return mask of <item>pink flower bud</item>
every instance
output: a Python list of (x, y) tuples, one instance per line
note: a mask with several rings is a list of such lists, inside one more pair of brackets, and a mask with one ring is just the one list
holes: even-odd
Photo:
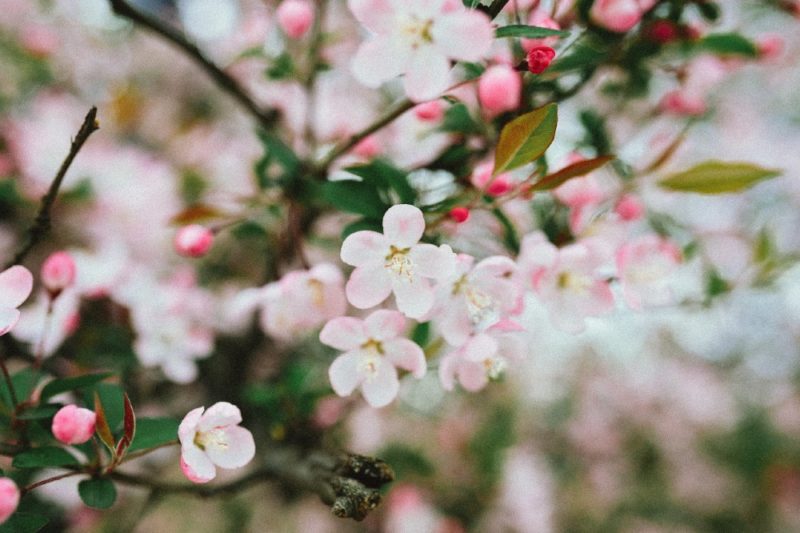
[(18, 487), (12, 479), (5, 477), (0, 478), (0, 524), (4, 523), (16, 511), (20, 498), (20, 493)]
[(512, 184), (507, 175), (501, 174), (489, 183), (485, 191), (489, 196), (498, 197), (508, 193), (513, 188)]
[(508, 192), (512, 187), (512, 183), (511, 176), (507, 173), (502, 173), (493, 178), (492, 173), (493, 165), (490, 161), (476, 166), (471, 177), (471, 183), (478, 189), (484, 190), (485, 193), (494, 197), (500, 196)]
[(287, 36), (293, 39), (301, 38), (309, 29), (313, 23), (314, 15), (314, 11), (312, 6), (307, 0), (284, 0), (277, 10), (277, 18), (280, 26)]
[(590, 12), (590, 17), (594, 23), (604, 28), (614, 32), (623, 33), (628, 31), (634, 27), (640, 20), (643, 14), (643, 9), (638, 0), (596, 0), (592, 5)]
[(191, 224), (180, 229), (177, 233), (174, 242), (175, 250), (181, 255), (188, 257), (200, 257), (206, 254), (212, 245), (214, 236), (211, 230), (203, 226), (196, 224)]
[(547, 46), (541, 46), (530, 49), (527, 56), (528, 70), (535, 74), (540, 74), (547, 69), (554, 58), (556, 54), (555, 50)]
[(59, 35), (48, 27), (36, 25), (30, 25), (23, 28), (21, 36), (21, 43), (27, 52), (36, 57), (41, 58), (45, 58), (51, 55), (59, 46), (60, 42)]
[(481, 105), (488, 113), (495, 115), (505, 111), (516, 109), (520, 103), (522, 84), (520, 76), (514, 69), (507, 65), (495, 65), (486, 70), (480, 78), (478, 85), (478, 97)]
[(365, 159), (369, 159), (375, 156), (381, 152), (381, 146), (377, 139), (373, 134), (361, 140), (353, 149), (353, 153)]
[(707, 108), (705, 102), (701, 97), (689, 94), (684, 91), (679, 91), (675, 90), (668, 93), (663, 97), (660, 103), (660, 107), (662, 111), (679, 115), (688, 116), (698, 116), (704, 114)]
[(61, 408), (55, 415), (52, 422), (52, 431), (57, 440), (67, 445), (77, 444), (81, 444), (88, 441), (94, 433), (95, 429), (96, 415), (93, 411), (71, 404)]
[(468, 208), (461, 206), (452, 208), (449, 212), (449, 215), (451, 219), (460, 224), (467, 221), (470, 216), (470, 212)]
[(769, 35), (757, 39), (756, 44), (760, 59), (771, 60), (777, 59), (783, 51), (784, 47), (784, 41), (782, 37), (778, 35)]
[(428, 122), (437, 122), (442, 119), (444, 112), (444, 108), (442, 102), (438, 100), (434, 100), (418, 104), (414, 109), (415, 115), (420, 120)]
[(647, 36), (652, 40), (658, 43), (665, 44), (674, 41), (679, 35), (678, 29), (674, 23), (668, 20), (657, 20), (647, 29)]
[(639, 220), (643, 215), (645, 210), (643, 204), (636, 196), (629, 194), (624, 194), (615, 207), (615, 211), (624, 221), (632, 221)]
[(52, 253), (46, 260), (41, 269), (41, 279), (45, 287), (52, 295), (56, 295), (66, 288), (73, 284), (76, 276), (76, 269), (74, 261), (71, 255), (63, 251)]

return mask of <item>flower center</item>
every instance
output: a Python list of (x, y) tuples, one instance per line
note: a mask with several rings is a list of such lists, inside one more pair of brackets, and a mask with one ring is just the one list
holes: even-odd
[(563, 271), (558, 274), (557, 283), (557, 288), (564, 290), (568, 290), (580, 294), (586, 293), (592, 285), (592, 281), (591, 277), (586, 275), (568, 271)]
[(220, 428), (215, 428), (208, 431), (202, 432), (198, 431), (195, 436), (193, 441), (196, 446), (202, 450), (205, 451), (208, 446), (211, 446), (217, 448), (227, 448), (229, 444), (226, 433)]
[(433, 19), (421, 19), (413, 15), (407, 18), (405, 22), (401, 26), (401, 32), (409, 41), (412, 47), (416, 48), (423, 44), (432, 43), (433, 39), (431, 31), (433, 23)]
[(500, 358), (495, 357), (491, 357), (484, 360), (483, 363), (487, 373), (488, 377), (492, 380), (496, 380), (500, 378), (504, 373), (507, 367), (507, 364), (505, 360)]
[(412, 260), (408, 255), (410, 248), (399, 249), (392, 245), (390, 248), (390, 253), (386, 256), (384, 266), (398, 277), (405, 278), (409, 281), (413, 281), (413, 269), (414, 265)]
[(314, 279), (310, 279), (307, 283), (311, 293), (311, 297), (313, 305), (319, 308), (322, 308), (324, 304), (324, 287), (322, 283), (318, 280)]

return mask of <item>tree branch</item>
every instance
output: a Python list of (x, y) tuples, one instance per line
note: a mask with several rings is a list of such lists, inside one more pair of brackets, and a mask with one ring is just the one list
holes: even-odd
[(137, 9), (124, 0), (109, 0), (112, 10), (119, 16), (126, 18), (135, 24), (147, 29), (171, 43), (189, 57), (205, 71), (220, 88), (236, 100), (249, 114), (253, 116), (262, 128), (267, 129), (275, 125), (279, 117), (279, 112), (274, 109), (265, 109), (260, 107), (247, 92), (241, 84), (204, 55), (197, 45), (192, 42), (180, 32), (151, 15)]
[(72, 162), (90, 135), (100, 127), (96, 118), (98, 108), (92, 107), (87, 114), (76, 136), (72, 142), (70, 150), (52, 182), (48, 191), (42, 199), (41, 206), (33, 224), (29, 230), (26, 242), (6, 267), (21, 263), (30, 251), (50, 229), (51, 225), (50, 216), (50, 211), (56, 199), (59, 189)]
[(485, 13), (490, 19), (494, 19), (502, 10), (509, 1), (510, 0), (495, 0), (489, 5), (479, 5), (476, 9)]
[(380, 487), (392, 481), (395, 477), (392, 469), (383, 460), (347, 453), (334, 454), (326, 452), (316, 452), (303, 456), (295, 449), (278, 449), (271, 451), (260, 468), (230, 483), (217, 485), (198, 485), (164, 482), (117, 471), (111, 473), (110, 478), (122, 483), (147, 487), (160, 493), (184, 494), (204, 498), (237, 493), (261, 482), (274, 481), (292, 490), (316, 493), (323, 502), (331, 506), (332, 513), (341, 518), (351, 518), (360, 521), (381, 502)]

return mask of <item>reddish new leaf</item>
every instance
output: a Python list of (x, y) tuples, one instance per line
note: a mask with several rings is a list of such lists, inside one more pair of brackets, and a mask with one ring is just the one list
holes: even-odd
[(124, 417), (123, 421), (124, 425), (124, 432), (122, 437), (118, 443), (116, 450), (118, 458), (122, 457), (125, 451), (130, 445), (134, 439), (136, 426), (136, 419), (133, 407), (127, 394), (124, 394)]
[(583, 176), (601, 167), (616, 157), (612, 155), (607, 155), (591, 159), (584, 160), (570, 165), (554, 173), (547, 175), (532, 185), (530, 189), (536, 191), (550, 190), (556, 188), (572, 178)]
[(202, 223), (210, 220), (224, 217), (225, 213), (215, 207), (205, 204), (195, 204), (185, 209), (172, 217), (170, 221), (171, 224), (181, 226), (194, 223)]
[(116, 456), (115, 441), (107, 420), (105, 412), (99, 396), (95, 391), (94, 398), (94, 408), (96, 416), (96, 432), (102, 441), (111, 452)]

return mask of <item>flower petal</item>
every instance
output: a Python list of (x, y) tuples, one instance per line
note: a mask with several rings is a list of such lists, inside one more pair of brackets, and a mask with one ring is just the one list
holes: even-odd
[(459, 382), (465, 390), (472, 392), (476, 392), (485, 387), (488, 382), (488, 377), (485, 367), (480, 363), (472, 361), (463, 360), (457, 371)]
[(422, 102), (436, 98), (447, 89), (450, 78), (450, 64), (447, 57), (431, 46), (423, 46), (414, 51), (405, 70), (404, 85), (407, 96), (414, 102)]
[(389, 339), (393, 339), (401, 335), (405, 327), (406, 320), (403, 314), (399, 312), (391, 310), (379, 310), (374, 312), (365, 319), (364, 325), (366, 337), (382, 341)]
[(354, 317), (338, 317), (327, 322), (320, 333), (320, 342), (337, 349), (346, 351), (357, 348), (367, 340), (367, 335), (365, 332), (364, 322)]
[(426, 278), (417, 277), (411, 280), (399, 279), (392, 279), (392, 286), (395, 296), (398, 310), (410, 318), (419, 319), (429, 312), (433, 306), (435, 293), (429, 282)]
[(18, 321), (20, 317), (20, 313), (18, 310), (11, 308), (0, 308), (0, 335), (4, 335), (14, 327)]
[(396, 368), (385, 360), (380, 360), (376, 372), (362, 383), (362, 394), (369, 405), (377, 408), (385, 406), (392, 402), (397, 395), (399, 388), (399, 383)]
[(391, 4), (391, 0), (348, 0), (348, 7), (358, 21), (373, 33), (388, 33), (393, 29), (394, 16), (394, 10)]
[(204, 407), (199, 407), (192, 410), (184, 417), (179, 426), (178, 431), (179, 440), (183, 446), (189, 446), (193, 445), (193, 440), (197, 431), (199, 422), (204, 411)]
[(216, 475), (216, 468), (205, 452), (193, 445), (182, 448), (180, 464), (182, 472), (191, 481), (195, 483), (205, 483), (212, 480)]
[(231, 426), (222, 430), (225, 436), (224, 443), (217, 444), (213, 441), (206, 446), (206, 453), (212, 462), (216, 465), (223, 468), (230, 469), (243, 467), (252, 460), (255, 454), (255, 443), (251, 432), (245, 428), (238, 426)]
[(492, 337), (485, 334), (478, 334), (471, 339), (463, 348), (463, 357), (467, 360), (476, 362), (483, 361), (494, 356), (497, 353), (498, 347), (496, 340)]
[(384, 351), (388, 359), (394, 366), (402, 368), (409, 371), (417, 378), (422, 378), (425, 374), (427, 370), (427, 363), (422, 348), (412, 341), (404, 338), (397, 338), (383, 343)]
[(391, 279), (387, 271), (382, 264), (357, 267), (352, 273), (346, 285), (346, 294), (349, 302), (354, 306), (360, 309), (366, 309), (377, 305), (386, 299), (391, 292)]
[(360, 356), (354, 352), (347, 352), (336, 358), (331, 365), (328, 372), (332, 388), (336, 394), (343, 397), (349, 396), (362, 380), (362, 376), (359, 371)]
[(351, 69), (354, 76), (360, 83), (371, 88), (377, 88), (384, 82), (392, 79), (403, 73), (406, 69), (410, 54), (410, 50), (397, 39), (381, 35), (362, 43), (355, 55), (351, 65)]
[(455, 269), (457, 256), (448, 245), (437, 246), (423, 243), (412, 247), (409, 253), (409, 256), (413, 263), (415, 273), (426, 277), (440, 279), (446, 278), (451, 275)]
[(494, 31), (490, 21), (486, 15), (475, 10), (460, 10), (440, 17), (431, 28), (431, 33), (438, 51), (450, 58), (465, 61), (478, 61), (489, 53), (494, 37)]
[(198, 425), (199, 431), (207, 431), (211, 429), (219, 427), (232, 426), (241, 423), (242, 419), (241, 413), (238, 407), (228, 402), (218, 402), (208, 408), (202, 416)]
[(0, 307), (5, 307), (16, 308), (26, 300), (32, 291), (33, 283), (33, 277), (29, 270), (19, 265), (15, 265), (0, 273)]
[(401, 249), (410, 247), (414, 245), (419, 241), (423, 234), (425, 229), (425, 222), (423, 214), (421, 210), (413, 205), (403, 204), (399, 204), (389, 208), (384, 215), (383, 220), (383, 229), (387, 242)]
[(352, 266), (361, 266), (369, 262), (381, 262), (388, 252), (389, 247), (384, 236), (377, 232), (364, 230), (353, 233), (344, 240), (341, 250), (341, 258), (343, 262)]
[(443, 388), (447, 391), (453, 391), (455, 384), (455, 380), (457, 368), (460, 360), (456, 352), (452, 352), (442, 358), (439, 364), (439, 378)]

